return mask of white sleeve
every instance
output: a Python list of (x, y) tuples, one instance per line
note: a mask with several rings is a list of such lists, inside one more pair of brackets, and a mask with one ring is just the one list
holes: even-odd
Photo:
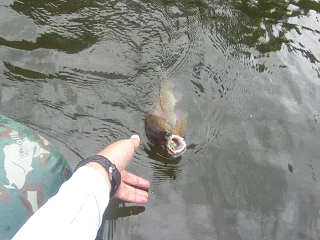
[(69, 180), (62, 185), (58, 193), (53, 197), (32, 216), (17, 233), (12, 240), (30, 239), (35, 240), (52, 239), (56, 240), (67, 239), (81, 239), (88, 240), (95, 239), (102, 220), (102, 216), (109, 202), (109, 187), (100, 173), (91, 167), (83, 166), (77, 170)]

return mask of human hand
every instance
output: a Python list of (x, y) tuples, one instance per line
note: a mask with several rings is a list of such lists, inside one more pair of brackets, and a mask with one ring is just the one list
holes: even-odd
[(113, 196), (124, 201), (137, 203), (141, 203), (145, 204), (148, 199), (148, 193), (145, 191), (137, 188), (148, 189), (150, 184), (147, 180), (125, 171), (126, 167), (133, 157), (134, 152), (138, 147), (140, 143), (140, 139), (138, 135), (134, 135), (129, 139), (118, 141), (110, 145), (101, 151), (97, 155), (103, 156), (107, 158), (114, 164), (115, 164), (121, 175), (122, 180), (118, 190)]

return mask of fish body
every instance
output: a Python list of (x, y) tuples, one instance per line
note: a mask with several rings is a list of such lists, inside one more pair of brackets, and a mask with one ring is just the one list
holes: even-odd
[(164, 79), (159, 90), (157, 94), (156, 99), (150, 110), (146, 113), (145, 124), (146, 130), (146, 134), (149, 140), (154, 146), (157, 153), (167, 158), (175, 158), (181, 156), (186, 150), (186, 145), (185, 141), (183, 137), (187, 124), (187, 115), (181, 112), (179, 113), (176, 108), (177, 104), (181, 99), (180, 93), (174, 92), (174, 86), (172, 82), (167, 79)]

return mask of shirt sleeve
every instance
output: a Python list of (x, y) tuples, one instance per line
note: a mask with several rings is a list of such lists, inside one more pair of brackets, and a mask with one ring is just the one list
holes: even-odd
[(83, 166), (76, 171), (71, 178), (62, 185), (58, 193), (53, 197), (30, 218), (17, 233), (12, 240), (31, 239), (35, 240), (52, 239), (84, 239), (86, 240), (95, 239), (99, 228), (101, 224), (103, 214), (109, 202), (109, 198), (110, 190), (102, 175), (96, 170), (87, 166)]

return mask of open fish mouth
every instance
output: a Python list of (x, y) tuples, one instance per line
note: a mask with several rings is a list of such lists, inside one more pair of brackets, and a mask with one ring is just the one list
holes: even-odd
[(178, 157), (182, 155), (186, 150), (186, 148), (187, 146), (185, 141), (184, 138), (181, 137), (177, 135), (172, 135), (168, 142), (168, 146), (167, 144), (168, 149), (172, 156), (173, 157)]

